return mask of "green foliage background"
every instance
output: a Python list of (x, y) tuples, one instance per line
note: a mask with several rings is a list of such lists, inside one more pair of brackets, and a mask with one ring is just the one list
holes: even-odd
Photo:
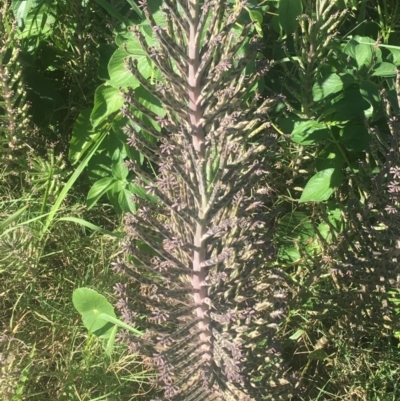
[[(111, 289), (116, 279), (108, 267), (121, 248), (123, 213), (138, 210), (132, 196), (157, 201), (136, 184), (125, 164), (127, 160), (137, 161), (148, 174), (156, 174), (150, 158), (127, 146), (123, 127), (128, 123), (119, 112), (123, 102), (119, 88), (132, 87), (139, 102), (162, 118), (164, 112), (147, 88), (126, 70), (125, 57), (135, 56), (140, 73), (151, 83), (161, 79), (129, 29), (137, 25), (150, 44), (155, 42), (149, 25), (134, 0), (87, 0), (83, 1), (18, 0), (1, 2), (0, 72), (0, 144), (1, 170), (0, 207), (0, 268), (1, 288), (0, 386), (4, 388), (3, 400), (122, 400), (146, 397), (152, 387), (147, 383), (151, 373), (119, 344), (107, 353), (103, 340), (86, 333), (70, 301), (73, 289), (91, 286), (112, 300)], [(277, 250), (276, 259), (265, 267), (282, 267), (290, 283), (292, 297), (280, 335), (284, 348), (283, 357), (291, 370), (301, 373), (301, 400), (395, 400), (400, 398), (397, 310), (371, 325), (373, 305), (350, 304), (340, 298), (344, 285), (333, 272), (328, 251), (344, 238), (349, 247), (362, 241), (355, 228), (359, 222), (350, 212), (349, 201), (355, 199), (365, 207), (364, 224), (383, 232), (388, 228), (376, 221), (382, 209), (381, 195), (371, 183), (384, 172), (390, 133), (388, 121), (399, 113), (400, 9), (397, 0), (250, 0), (242, 23), (253, 21), (252, 35), (262, 35), (265, 58), (272, 60), (270, 70), (251, 91), (266, 96), (281, 96), (273, 114), (264, 117), (269, 126), (250, 140), (263, 141), (267, 132), (278, 139), (263, 157), (275, 168), (264, 180), (273, 195), (267, 208), (279, 208), (274, 239)], [(364, 320), (356, 323), (366, 327), (363, 336), (347, 330), (346, 321), (353, 318), (357, 307)], [(155, 21), (162, 22), (161, 0), (150, 3)], [(393, 305), (399, 304), (396, 282), (386, 287)], [(344, 286), (351, 293), (361, 282), (353, 272)], [(156, 131), (161, 129), (156, 120), (151, 123)], [(135, 111), (138, 118), (147, 119), (139, 110)], [(235, 0), (227, 2), (234, 8)]]

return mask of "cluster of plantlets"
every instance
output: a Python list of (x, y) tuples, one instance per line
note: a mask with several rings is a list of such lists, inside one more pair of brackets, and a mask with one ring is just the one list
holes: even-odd
[[(150, 367), (157, 368), (157, 386), (160, 398), (173, 400), (286, 399), (291, 393), (291, 384), (274, 354), (279, 347), (274, 338), (275, 327), (283, 314), (282, 304), (285, 298), (284, 284), (278, 270), (263, 269), (263, 261), (272, 257), (267, 223), (273, 217), (256, 213), (268, 189), (260, 187), (251, 197), (249, 192), (265, 172), (256, 157), (267, 148), (264, 144), (250, 143), (250, 139), (262, 123), (262, 118), (276, 102), (272, 99), (262, 99), (248, 92), (268, 69), (268, 62), (259, 56), (257, 41), (248, 37), (250, 23), (238, 30), (233, 30), (245, 8), (246, 2), (237, 2), (230, 7), (222, 1), (165, 3), (163, 8), (153, 13), (146, 1), (140, 3), (151, 27), (153, 41), (149, 44), (140, 26), (132, 29), (135, 40), (158, 70), (162, 79), (152, 85), (142, 73), (143, 66), (132, 56), (126, 60), (128, 70), (143, 87), (140, 91), (130, 87), (123, 91), (122, 116), (128, 120), (125, 130), (129, 143), (159, 167), (156, 179), (145, 172), (134, 159), (126, 164), (137, 176), (136, 182), (157, 198), (157, 203), (141, 200), (138, 214), (126, 216), (126, 257), (114, 264), (115, 271), (127, 274), (139, 287), (139, 291), (128, 285), (117, 285), (116, 292), (121, 298), (117, 305), (125, 322), (146, 329), (142, 337), (126, 335), (132, 349), (137, 349)], [(140, 100), (142, 91), (151, 93), (156, 104), (162, 105), (163, 113), (156, 113)], [(251, 55), (243, 56), (237, 52), (246, 42)], [(255, 59), (254, 73), (246, 75), (248, 61)], [(153, 255), (141, 250), (140, 243), (146, 243), (153, 251)], [(267, 365), (264, 360), (268, 352), (272, 353)], [(157, 147), (151, 137), (161, 144)], [(137, 113), (147, 118), (138, 118)]]

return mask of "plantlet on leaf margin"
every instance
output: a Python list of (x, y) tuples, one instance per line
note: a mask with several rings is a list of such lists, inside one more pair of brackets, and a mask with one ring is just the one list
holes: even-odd
[[(126, 237), (125, 243), (126, 257), (114, 263), (114, 271), (129, 275), (133, 285), (116, 285), (115, 290), (120, 299), (117, 305), (126, 323), (146, 330), (141, 338), (126, 333), (121, 337), (144, 356), (147, 364), (158, 371), (157, 384), (160, 400), (283, 400), (291, 397), (292, 385), (279, 361), (279, 346), (274, 337), (278, 321), (284, 315), (285, 283), (278, 270), (270, 271), (263, 267), (266, 261), (273, 258), (269, 217), (259, 213), (264, 191), (260, 187), (258, 195), (247, 196), (265, 172), (257, 158), (267, 147), (263, 144), (248, 144), (247, 139), (261, 125), (265, 115), (275, 103), (275, 99), (261, 99), (250, 92), (270, 64), (258, 56), (259, 46), (256, 38), (248, 39), (251, 23), (238, 30), (237, 21), (247, 5), (247, 1), (238, 1), (232, 8), (222, 0), (181, 0), (174, 2), (166, 0), (160, 11), (150, 11), (147, 1), (139, 2), (156, 38), (150, 46), (147, 38), (137, 26), (131, 31), (164, 80), (153, 85), (143, 77), (136, 61), (129, 57), (125, 63), (133, 75), (162, 105), (167, 114), (160, 116), (141, 103), (132, 87), (123, 89), (124, 105), (122, 115), (130, 121), (125, 130), (130, 144), (157, 164), (159, 173), (156, 179), (145, 173), (134, 160), (126, 164), (139, 177), (134, 181), (158, 199), (157, 204), (138, 198), (139, 211), (136, 215), (128, 214), (125, 219)], [(246, 76), (246, 67), (251, 59), (256, 59), (255, 73)], [(144, 243), (154, 250), (155, 256), (141, 250), (138, 243)], [(240, 55), (239, 51), (245, 44), (251, 54)], [(156, 139), (160, 146), (143, 135), (143, 131)]]

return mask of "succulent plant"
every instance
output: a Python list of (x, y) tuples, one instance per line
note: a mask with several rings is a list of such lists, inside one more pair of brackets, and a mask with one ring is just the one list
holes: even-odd
[[(160, 400), (239, 400), (290, 399), (292, 392), (292, 385), (280, 363), (280, 345), (274, 338), (277, 324), (284, 314), (285, 283), (279, 271), (266, 268), (266, 261), (274, 257), (271, 235), (273, 212), (262, 212), (263, 202), (269, 197), (269, 188), (260, 184), (268, 165), (260, 162), (260, 156), (267, 148), (267, 139), (251, 144), (251, 137), (260, 132), (268, 139), (268, 125), (265, 121), (266, 112), (275, 104), (275, 99), (264, 99), (255, 91), (249, 92), (268, 69), (269, 62), (261, 57), (258, 39), (249, 33), (253, 24), (238, 25), (238, 20), (245, 10), (246, 0), (230, 5), (222, 0), (164, 0), (164, 24), (158, 26), (146, 1), (140, 3), (157, 43), (150, 46), (139, 26), (131, 31), (161, 74), (162, 80), (153, 84), (142, 76), (133, 57), (126, 60), (127, 67), (147, 91), (160, 101), (166, 112), (165, 116), (156, 115), (144, 106), (135, 95), (135, 89), (125, 89), (122, 113), (129, 121), (126, 130), (129, 144), (144, 154), (159, 170), (155, 179), (132, 161), (127, 165), (137, 176), (137, 182), (159, 201), (152, 203), (137, 199), (140, 211), (126, 216), (126, 257), (113, 263), (115, 271), (127, 274), (133, 284), (117, 285), (115, 289), (120, 299), (117, 305), (125, 321), (145, 329), (147, 334), (140, 338), (125, 336), (133, 350), (138, 350), (150, 366), (158, 368), (157, 384)], [(255, 60), (255, 72), (246, 75), (248, 60)], [(137, 111), (148, 118), (149, 124), (137, 117)], [(240, 56), (239, 51), (245, 44), (249, 53)]]

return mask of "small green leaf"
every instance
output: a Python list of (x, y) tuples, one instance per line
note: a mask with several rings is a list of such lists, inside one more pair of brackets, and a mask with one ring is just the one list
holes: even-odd
[(305, 332), (305, 330), (299, 329), (294, 333), (294, 334), (289, 337), (289, 339), (294, 340), (296, 340), (300, 338)]
[(329, 136), (329, 131), (323, 123), (320, 123), (314, 120), (309, 120), (305, 121), (296, 122), (292, 134), (292, 141), (298, 143), (302, 145), (309, 145), (317, 143), (327, 139)]
[(386, 62), (384, 62), (374, 65), (373, 74), (371, 75), (376, 76), (387, 77), (391, 77), (395, 76), (397, 71), (397, 67), (394, 64)]
[(96, 88), (94, 99), (94, 106), (90, 117), (93, 128), (97, 127), (103, 122), (112, 114), (120, 110), (124, 103), (122, 95), (119, 89), (103, 84)]
[(114, 325), (98, 315), (104, 314), (113, 318), (116, 318), (113, 307), (104, 296), (93, 290), (88, 288), (79, 288), (74, 290), (72, 299), (75, 309), (81, 314), (84, 326), (88, 329), (89, 333), (94, 334), (99, 337), (108, 339), (112, 333)]
[(309, 354), (308, 357), (309, 360), (318, 360), (323, 361), (329, 358), (326, 352), (322, 349), (316, 349)]
[(95, 182), (89, 191), (88, 195), (87, 196), (87, 205), (88, 209), (91, 209), (98, 201), (110, 188), (116, 181), (113, 177), (105, 177)]
[(344, 86), (344, 84), (340, 76), (335, 73), (333, 73), (326, 78), (322, 80), (318, 80), (313, 86), (313, 101), (319, 101), (324, 99), (331, 94), (336, 93), (342, 90)]
[(318, 202), (327, 200), (333, 193), (335, 188), (340, 186), (343, 180), (343, 175), (341, 171), (333, 168), (329, 168), (318, 172), (308, 181), (300, 198), (299, 203), (310, 202)]
[(280, 25), (286, 34), (287, 35), (291, 35), (296, 29), (298, 25), (297, 17), (298, 17), (302, 14), (303, 10), (302, 0), (280, 0), (278, 12), (279, 16), (279, 21)]

